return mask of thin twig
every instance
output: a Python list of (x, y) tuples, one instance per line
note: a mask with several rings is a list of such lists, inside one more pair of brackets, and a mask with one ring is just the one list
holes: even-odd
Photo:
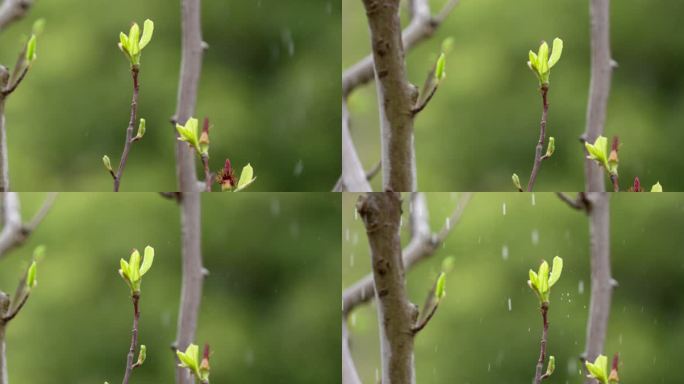
[(535, 149), (535, 155), (534, 164), (531, 173), (527, 188), (528, 193), (532, 191), (542, 162), (546, 157), (542, 155), (544, 148), (546, 133), (548, 106), (547, 96), (548, 92), (548, 84), (542, 84), (540, 91), (542, 98), (542, 102), (543, 110), (540, 125), (540, 133), (538, 142)]
[(542, 380), (542, 376), (543, 366), (546, 359), (546, 352), (548, 332), (548, 303), (544, 302), (540, 307), (543, 323), (543, 329), (541, 341), (540, 346), (540, 353), (538, 361), (536, 366), (534, 384), (540, 384)]
[(431, 89), (429, 93), (426, 98), (424, 98), (420, 104), (416, 105), (411, 111), (413, 115), (416, 115), (422, 111), (428, 104), (434, 96), (437, 90), (439, 84), (435, 84)]
[(5, 97), (14, 92), (25, 77), (28, 72), (29, 68), (28, 64), (27, 66), (24, 66), (19, 76), (14, 82), (10, 84), (5, 88), (1, 90), (2, 96)]
[(140, 313), (139, 310), (139, 305), (140, 293), (135, 293), (131, 296), (134, 310), (133, 324), (130, 348), (127, 357), (126, 368), (125, 373), (122, 384), (128, 384), (133, 370), (135, 367), (134, 365), (135, 353), (137, 349), (138, 338), (139, 322)]
[(49, 193), (41, 207), (31, 220), (27, 223), (22, 223), (19, 200), (16, 192), (5, 192), (0, 194), (2, 200), (3, 224), (3, 228), (0, 234), (0, 260), (11, 250), (23, 244), (43, 220), (53, 205), (57, 195), (55, 192)]
[(133, 136), (135, 126), (137, 119), (137, 111), (139, 91), (139, 80), (138, 82), (139, 69), (138, 65), (131, 68), (131, 74), (133, 82), (133, 94), (131, 104), (131, 108), (129, 124), (126, 130), (126, 137), (123, 151), (118, 168), (114, 177), (114, 192), (118, 192), (119, 190), (121, 180), (126, 164), (129, 153), (133, 143), (136, 141)]
[(212, 183), (212, 179), (211, 172), (209, 166), (209, 159), (208, 155), (202, 153), (201, 158), (203, 164), (205, 176), (205, 183), (204, 187), (206, 192), (211, 192)]
[(9, 313), (2, 317), (2, 321), (6, 324), (16, 317), (17, 314), (19, 313), (26, 303), (30, 295), (30, 291), (25, 291), (25, 293), (22, 298), (18, 305)]
[(579, 193), (574, 199), (562, 192), (556, 192), (556, 194), (560, 200), (567, 204), (570, 207), (577, 210), (588, 210), (588, 206), (586, 200), (583, 195), (583, 193)]
[(34, 2), (31, 0), (5, 0), (0, 6), (0, 32), (11, 23), (20, 19), (24, 17)]
[(425, 327), (429, 322), (435, 314), (438, 307), (438, 303), (435, 303), (431, 308), (431, 309), (427, 316), (426, 316), (416, 325), (412, 328), (412, 333), (416, 334), (425, 328)]

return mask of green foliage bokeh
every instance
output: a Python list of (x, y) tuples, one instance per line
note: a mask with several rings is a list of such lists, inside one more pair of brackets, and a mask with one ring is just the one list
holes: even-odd
[[(556, 356), (556, 370), (550, 380), (555, 383), (578, 383), (584, 381), (579, 372), (578, 358), (583, 351), (590, 293), (588, 221), (584, 213), (570, 209), (551, 193), (523, 194), (480, 193), (475, 195), (444, 244), (434, 256), (406, 273), (410, 300), (421, 304), (433, 284), (445, 257), (454, 256), (454, 269), (446, 277), (446, 293), (433, 319), (416, 338), (415, 357), (418, 383), (531, 383), (538, 358), (542, 324), (538, 299), (526, 284), (529, 269), (537, 269), (542, 259), (550, 261), (557, 255), (564, 259), (562, 277), (551, 291), (549, 315), (550, 322), (548, 352)], [(679, 382), (678, 370), (684, 331), (684, 300), (681, 293), (684, 288), (684, 242), (677, 232), (684, 224), (684, 195), (667, 194), (622, 194), (611, 197), (611, 254), (612, 274), (618, 285), (614, 291), (605, 350), (608, 355), (619, 352), (621, 356), (620, 375), (624, 382), (659, 383)], [(361, 307), (352, 314), (350, 329), (353, 355), (363, 382), (373, 382), (381, 365), (376, 310), (372, 303)], [(354, 219), (355, 194), (345, 195), (343, 202), (342, 284), (347, 287), (370, 271), (369, 252), (364, 228), (360, 219)], [(432, 193), (427, 195), (433, 231), (442, 227), (457, 201), (457, 193)], [(401, 238), (409, 240), (405, 228)], [(404, 212), (410, 211), (405, 201)]]
[[(22, 191), (110, 191), (113, 183), (101, 164), (102, 155), (108, 154), (114, 165), (118, 165), (129, 117), (132, 86), (127, 61), (117, 47), (120, 31), (127, 31), (133, 20), (142, 23), (147, 17), (155, 21), (155, 36), (142, 55), (139, 116), (147, 119), (146, 137), (133, 146), (122, 184), (122, 191), (176, 190), (174, 128), (169, 121), (175, 110), (180, 62), (180, 1), (153, 0), (149, 1), (123, 0), (114, 2), (62, 0), (55, 1), (36, 1), (26, 18), (0, 33), (0, 63), (12, 66), (21, 47), (20, 36), (27, 34), (36, 18), (46, 18), (46, 30), (38, 40), (37, 59), (24, 82), (8, 101), (6, 112), (12, 189)], [(259, 180), (249, 189), (253, 191), (329, 191), (340, 173), (340, 145), (339, 126), (340, 0), (286, 2), (275, 0), (248, 1), (202, 1), (203, 36), (209, 47), (204, 56), (196, 114), (198, 118), (209, 117), (214, 125), (211, 135), (211, 170), (219, 170), (227, 156), (238, 170), (250, 161)]]
[[(526, 186), (531, 171), (542, 109), (537, 80), (526, 64), (529, 49), (536, 51), (541, 40), (552, 41), (556, 36), (565, 40), (563, 55), (550, 77), (548, 134), (556, 138), (556, 152), (550, 160), (544, 162), (535, 189), (539, 191), (584, 190), (583, 150), (577, 138), (584, 132), (590, 73), (589, 16), (588, 1), (565, 0), (551, 1), (519, 0), (515, 2), (496, 0), (462, 0), (431, 40), (427, 40), (406, 55), (411, 83), (422, 85), (439, 52), (441, 43), (447, 37), (454, 37), (453, 51), (447, 57), (445, 77), (432, 101), (417, 119), (415, 124), (418, 183), (420, 191), (512, 191), (511, 174), (516, 172)], [(676, 1), (611, 2), (611, 33), (612, 55), (619, 66), (614, 72), (605, 131), (606, 136), (619, 135), (623, 144), (620, 153), (621, 187), (626, 190), (635, 175), (649, 188), (659, 180), (666, 191), (683, 190), (684, 181), (679, 175), (680, 144), (684, 139), (684, 118), (680, 111), (684, 103), (684, 77), (680, 69), (684, 63), (684, 42), (672, 36), (679, 30), (684, 3)], [(374, 86), (367, 86), (356, 91), (349, 100), (353, 136), (364, 164), (369, 170), (380, 158), (378, 115)], [(342, 64), (346, 69), (371, 51), (366, 18), (361, 1), (343, 2)], [(430, 0), (432, 8), (436, 13), (447, 0)], [(380, 176), (372, 184), (380, 189)]]
[[(38, 266), (37, 285), (24, 308), (7, 328), (7, 354), (11, 382), (32, 384), (121, 382), (130, 340), (132, 317), (130, 291), (117, 272), (120, 258), (128, 258), (133, 247), (142, 250), (148, 243), (156, 249), (154, 264), (142, 280), (140, 342), (147, 345), (147, 361), (133, 373), (133, 383), (173, 383), (174, 355), (170, 348), (175, 336), (180, 287), (180, 249), (179, 206), (155, 193), (95, 194), (61, 193), (53, 209), (24, 246), (14, 251), (1, 261), (0, 289), (12, 293), (28, 262), (33, 248), (40, 243), (47, 247), (47, 256)], [(339, 314), (340, 196), (331, 194), (203, 194), (202, 240), (205, 266), (209, 273), (205, 282), (196, 344), (210, 343), (214, 353), (211, 360), (213, 383), (318, 383), (339, 375)], [(37, 209), (44, 194), (20, 194), (26, 219)]]

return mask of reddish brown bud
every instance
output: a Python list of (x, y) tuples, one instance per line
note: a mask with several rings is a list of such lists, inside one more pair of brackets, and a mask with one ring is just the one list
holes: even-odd
[(637, 177), (635, 177), (633, 185), (633, 191), (636, 192), (642, 192), (642, 191), (639, 178)]
[(218, 173), (217, 178), (217, 182), (221, 185), (222, 191), (224, 191), (232, 189), (236, 186), (236, 182), (230, 160), (226, 159), (224, 168)]

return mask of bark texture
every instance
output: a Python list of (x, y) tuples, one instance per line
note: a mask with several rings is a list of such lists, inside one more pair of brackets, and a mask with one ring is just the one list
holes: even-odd
[(0, 31), (4, 30), (9, 24), (22, 18), (26, 14), (34, 2), (31, 0), (4, 0), (2, 4), (0, 4)]
[(363, 0), (367, 15), (370, 31), (380, 116), (382, 151), (383, 190), (396, 191), (415, 191), (417, 186), (416, 177), (413, 124), (414, 118), (412, 111), (418, 96), (418, 91), (407, 79), (399, 11), (400, 0)]
[[(594, 361), (597, 356), (603, 353), (605, 342), (610, 311), (613, 283), (610, 261), (610, 216), (609, 201), (610, 195), (606, 193), (587, 193), (587, 199), (590, 204), (589, 219), (591, 262), (591, 295), (588, 321), (587, 322), (586, 345), (583, 357), (590, 361)], [(584, 381), (589, 384), (594, 382), (591, 378)]]
[[(612, 71), (614, 63), (611, 58), (610, 39), (610, 26), (609, 22), (610, 12), (610, 0), (590, 0), (591, 33), (591, 77), (586, 122), (586, 129), (582, 138), (592, 144), (598, 136), (603, 135), (607, 110), (608, 100), (611, 85)], [(605, 183), (603, 171), (593, 160), (585, 159), (585, 192), (605, 192)]]
[(366, 227), (371, 253), (371, 261), (378, 308), (382, 366), (382, 384), (414, 384), (415, 380), (413, 347), (414, 337), (412, 330), (417, 320), (418, 310), (408, 299), (405, 284), (405, 276), (399, 232), (401, 216), (401, 201), (399, 193), (389, 192), (367, 194), (360, 198), (357, 207)]

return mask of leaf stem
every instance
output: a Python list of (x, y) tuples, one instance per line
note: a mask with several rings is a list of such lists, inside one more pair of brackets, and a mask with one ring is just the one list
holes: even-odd
[(140, 293), (135, 293), (131, 296), (134, 309), (133, 325), (132, 332), (131, 342), (129, 350), (127, 357), (126, 368), (125, 373), (122, 384), (128, 384), (133, 370), (135, 368), (134, 363), (135, 356), (135, 352), (137, 348), (138, 338), (138, 328), (140, 313), (139, 309), (139, 305)]
[(535, 384), (540, 384), (544, 378), (542, 374), (544, 361), (546, 360), (546, 353), (548, 330), (548, 325), (549, 325), (547, 316), (548, 312), (548, 302), (543, 302), (540, 309), (543, 321), (543, 329), (540, 347), (540, 353), (539, 358), (537, 362), (534, 381)]

